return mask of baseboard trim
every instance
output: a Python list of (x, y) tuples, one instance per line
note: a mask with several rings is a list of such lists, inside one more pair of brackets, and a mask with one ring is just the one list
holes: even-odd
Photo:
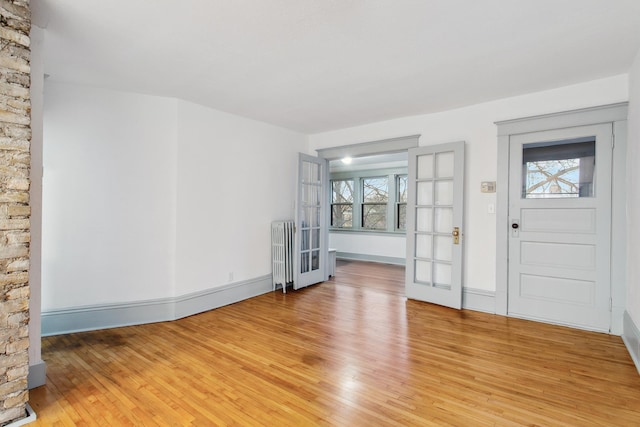
[(389, 264), (398, 265), (406, 265), (406, 259), (404, 258), (383, 256), (357, 253), (344, 252), (336, 251), (336, 258), (339, 259), (361, 261), (373, 262)]
[(462, 292), (463, 294), (463, 300), (462, 305), (464, 309), (466, 309), (494, 314), (496, 313), (495, 306), (495, 292), (472, 288), (465, 287)]
[(261, 295), (269, 292), (273, 290), (272, 277), (270, 274), (256, 278), (223, 286), (189, 294), (179, 297), (175, 299), (175, 319), (178, 319), (234, 303)]
[(27, 380), (28, 384), (28, 389), (32, 389), (44, 385), (46, 382), (46, 364), (44, 361), (40, 361), (40, 362), (30, 365), (29, 368)]
[(102, 329), (165, 321), (174, 319), (173, 298), (155, 300), (137, 301), (120, 304), (110, 304), (86, 306), (42, 312), (41, 319), (41, 337)]
[(5, 425), (5, 427), (17, 427), (29, 424), (29, 423), (33, 422), (38, 418), (35, 412), (27, 402), (25, 408), (25, 415), (24, 417)]
[(42, 312), (42, 329), (41, 336), (47, 336), (143, 324), (174, 320), (210, 310), (263, 294), (272, 290), (272, 283), (271, 274), (259, 277), (177, 297), (115, 304), (94, 305)]
[(622, 339), (634, 363), (639, 374), (640, 374), (640, 331), (627, 311), (625, 310), (623, 320), (623, 330)]

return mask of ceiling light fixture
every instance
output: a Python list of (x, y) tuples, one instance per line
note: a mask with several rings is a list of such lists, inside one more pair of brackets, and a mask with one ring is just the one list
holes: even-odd
[(352, 160), (352, 158), (350, 157), (345, 157), (341, 160), (343, 164), (347, 165), (351, 164)]

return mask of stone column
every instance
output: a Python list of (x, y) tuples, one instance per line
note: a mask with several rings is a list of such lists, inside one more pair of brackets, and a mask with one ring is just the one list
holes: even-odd
[(29, 343), (28, 323), (29, 319), (29, 276), (30, 210), (29, 202), (30, 146), (31, 133), (30, 126), (30, 9), (29, 0), (0, 0), (0, 427), (26, 416), (26, 403), (28, 399), (27, 378), (29, 367), (28, 351)]

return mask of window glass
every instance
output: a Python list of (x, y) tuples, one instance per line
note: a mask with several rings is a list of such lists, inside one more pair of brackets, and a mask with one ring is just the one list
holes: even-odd
[(406, 204), (398, 204), (397, 213), (397, 224), (396, 228), (399, 230), (406, 230)]
[(397, 183), (396, 187), (397, 191), (396, 199), (397, 203), (396, 216), (396, 230), (406, 230), (406, 214), (407, 192), (407, 175), (398, 175), (396, 178)]
[(388, 177), (377, 177), (373, 178), (363, 178), (363, 203), (378, 203), (382, 202), (386, 203), (388, 200)]
[(353, 203), (353, 180), (334, 180), (332, 183), (332, 187), (333, 191), (332, 196), (332, 203)]
[(595, 137), (590, 137), (557, 142), (535, 143), (525, 144), (523, 148), (523, 185), (522, 198), (551, 198), (594, 197), (595, 145)]
[(353, 212), (353, 208), (352, 205), (347, 205), (342, 204), (338, 205), (332, 205), (332, 219), (331, 226), (339, 228), (349, 228), (353, 226), (352, 216)]
[(363, 207), (363, 212), (362, 223), (364, 228), (373, 229), (386, 230), (386, 204), (364, 204)]
[(407, 175), (399, 175), (397, 176), (398, 186), (397, 184), (398, 192), (397, 201), (400, 203), (406, 203), (407, 201)]

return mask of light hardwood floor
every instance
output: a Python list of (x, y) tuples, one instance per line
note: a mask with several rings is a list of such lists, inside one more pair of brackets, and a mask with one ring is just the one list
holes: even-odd
[(30, 426), (210, 426), (214, 425), (263, 426), (410, 426), (640, 426), (640, 377), (619, 337), (463, 310), (458, 311), (402, 298), (403, 268), (355, 262), (340, 262), (335, 279), (284, 295), (278, 291), (178, 321), (43, 338), (43, 358), (48, 364), (47, 384), (31, 391), (30, 403), (39, 418)]

